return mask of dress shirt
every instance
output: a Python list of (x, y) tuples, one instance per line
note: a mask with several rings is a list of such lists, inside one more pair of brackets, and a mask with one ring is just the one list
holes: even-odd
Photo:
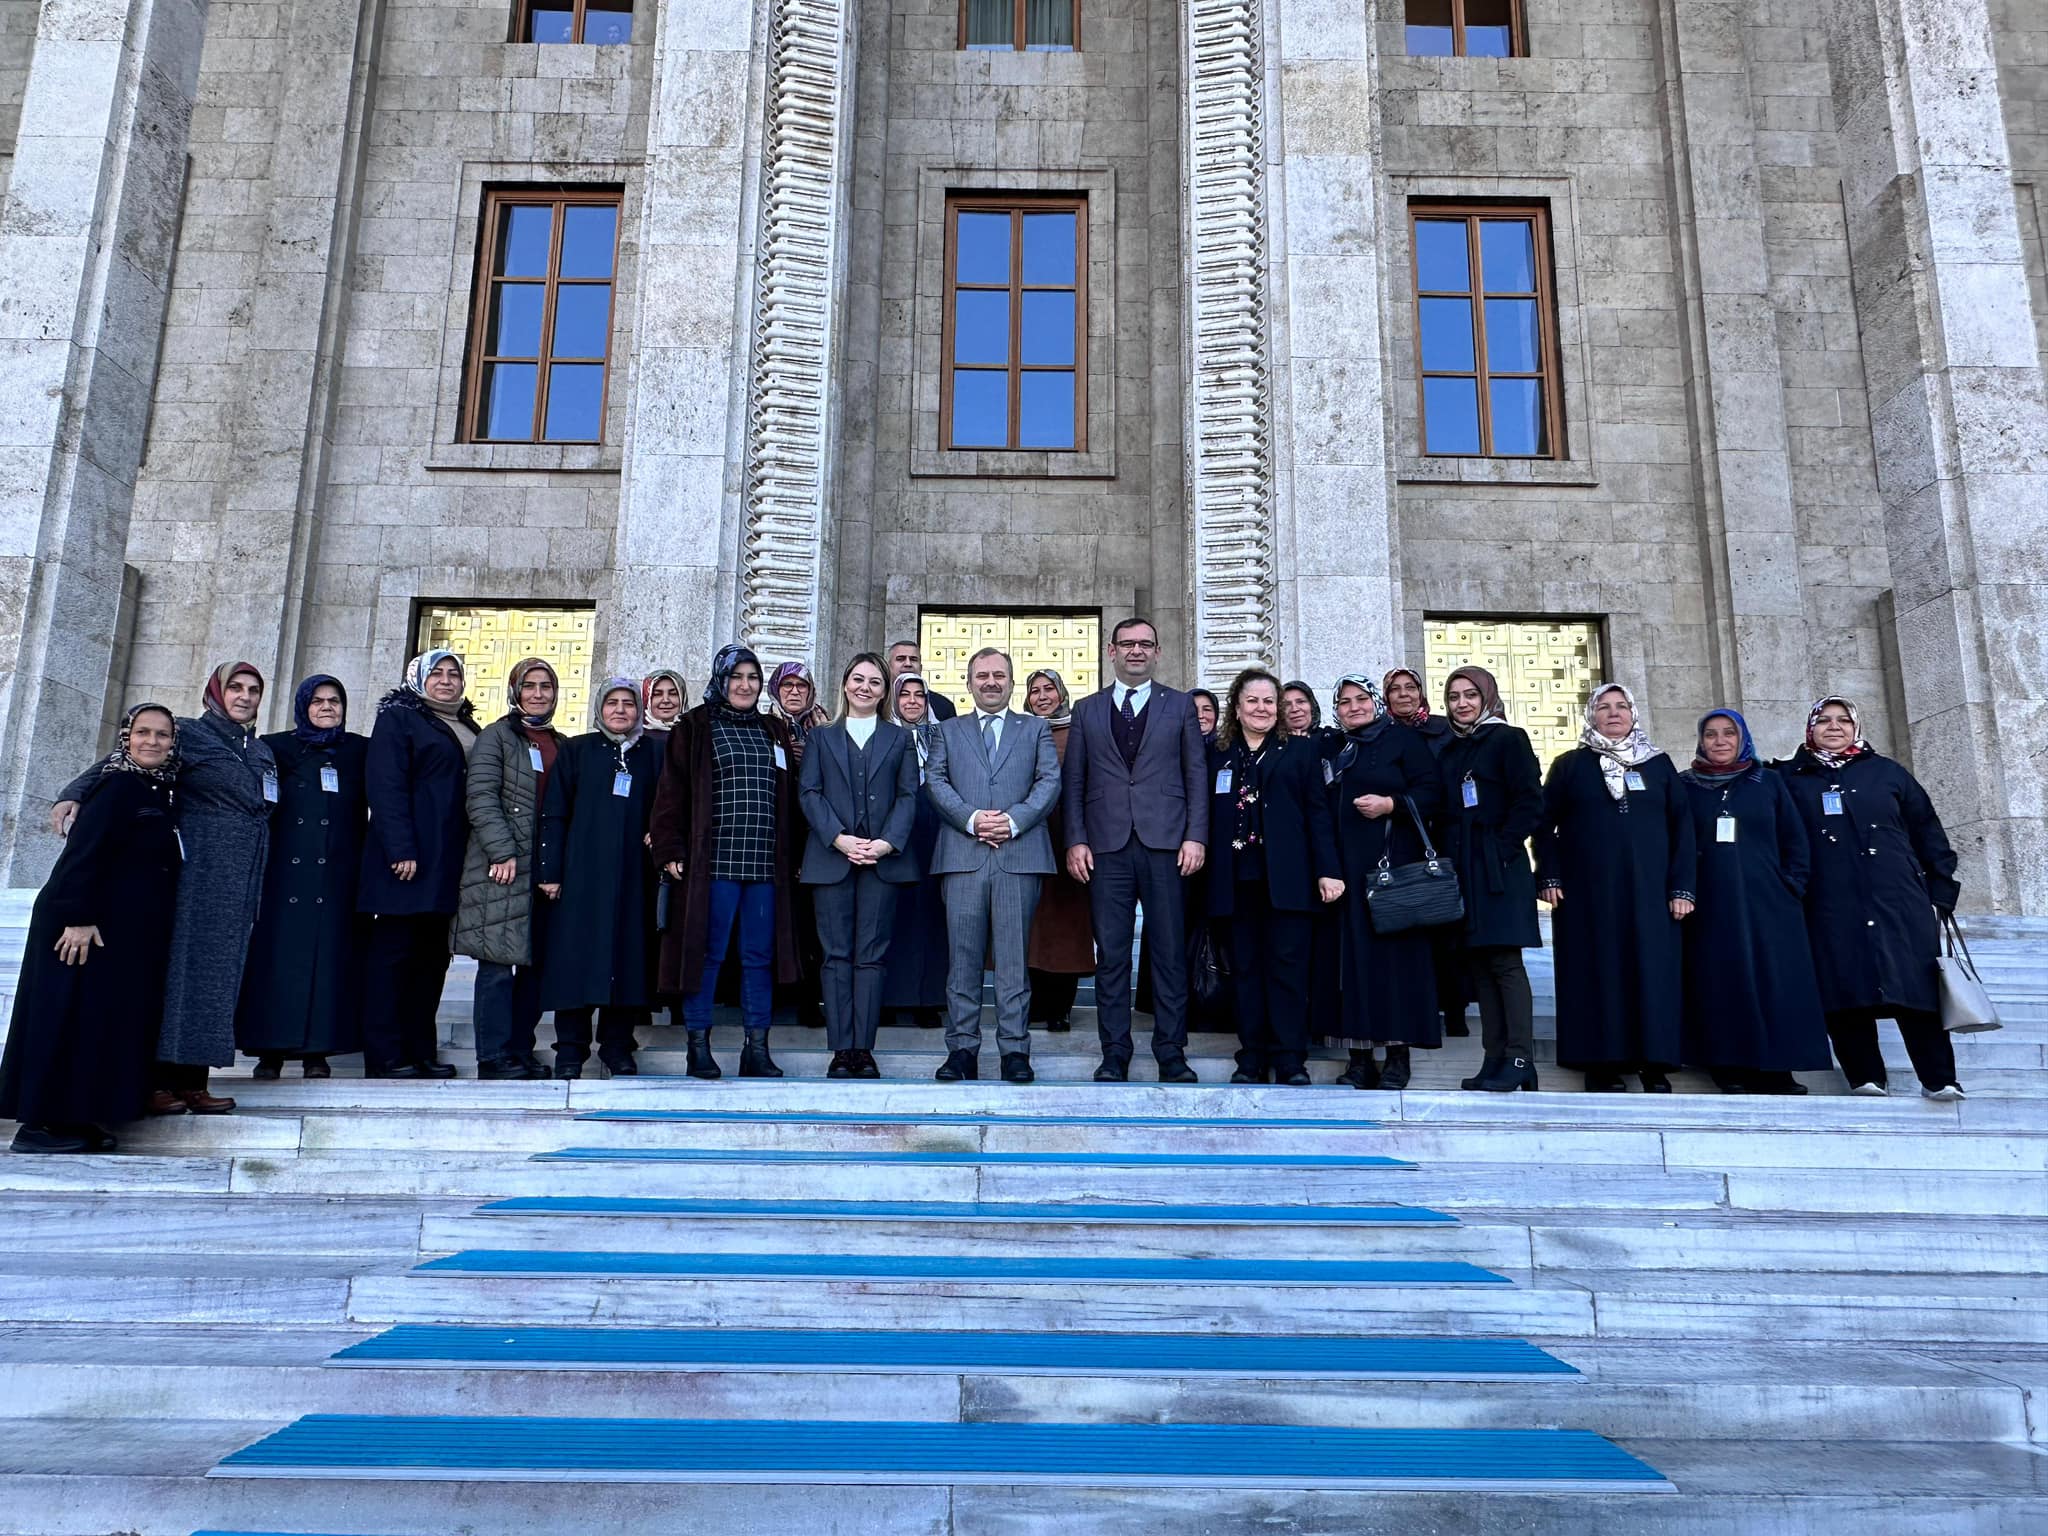
[(1133, 715), (1141, 714), (1147, 705), (1153, 681), (1149, 680), (1135, 687), (1119, 682), (1113, 683), (1113, 708), (1121, 715), (1126, 698), (1130, 702)]

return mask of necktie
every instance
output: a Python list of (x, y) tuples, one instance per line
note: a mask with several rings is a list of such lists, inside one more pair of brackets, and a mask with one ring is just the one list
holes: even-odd
[(1127, 726), (1135, 723), (1135, 711), (1133, 707), (1134, 690), (1126, 688), (1124, 692), (1121, 712), (1123, 720)]
[(985, 752), (992, 762), (997, 746), (997, 716), (990, 714), (982, 716), (982, 735)]

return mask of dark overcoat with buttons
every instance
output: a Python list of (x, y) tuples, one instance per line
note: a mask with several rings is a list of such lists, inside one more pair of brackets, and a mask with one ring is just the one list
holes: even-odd
[(540, 883), (560, 885), (559, 895), (536, 919), (545, 924), (546, 962), (541, 969), (540, 1002), (545, 1011), (603, 1006), (639, 1008), (653, 1003), (656, 958), (655, 905), (658, 877), (646, 840), (667, 742), (645, 733), (623, 750), (599, 731), (566, 740), (559, 751), (546, 785), (537, 860)]
[[(1935, 909), (1952, 909), (1960, 899), (1956, 856), (1928, 794), (1907, 769), (1893, 760), (1871, 752), (1833, 770), (1802, 749), (1778, 768), (1802, 817), (1812, 848), (1812, 873), (1806, 889), (1807, 924), (1823, 1008), (1829, 1012), (1900, 1007), (1931, 1012), (1938, 1010), (1936, 972), (1939, 932)], [(1840, 792), (1840, 813), (1828, 815), (1826, 795)]]
[[(365, 771), (368, 739), (351, 732), (325, 747), (310, 746), (288, 731), (263, 737), (278, 765), (279, 799), (271, 816), (270, 845), (260, 906), (234, 1024), (238, 1048), (248, 1054), (344, 1055), (361, 1049), (360, 960), (366, 925), (356, 912), (358, 874), (368, 816)], [(321, 769), (333, 769), (334, 789), (324, 787)]]

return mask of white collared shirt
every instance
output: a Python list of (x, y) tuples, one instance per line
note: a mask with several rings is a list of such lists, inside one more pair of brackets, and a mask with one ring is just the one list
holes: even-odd
[(1113, 683), (1113, 708), (1120, 714), (1128, 697), (1134, 716), (1143, 712), (1148, 702), (1153, 683), (1149, 680), (1134, 687), (1119, 682)]

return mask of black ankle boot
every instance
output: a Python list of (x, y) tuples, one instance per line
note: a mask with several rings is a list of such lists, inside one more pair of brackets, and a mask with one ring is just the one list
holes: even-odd
[(1537, 1072), (1531, 1060), (1520, 1056), (1505, 1057), (1495, 1073), (1478, 1084), (1481, 1090), (1494, 1092), (1535, 1091), (1538, 1087)]
[(767, 1031), (746, 1031), (738, 1076), (745, 1077), (780, 1078), (785, 1074), (774, 1062), (769, 1053), (767, 1041)]
[(278, 1055), (261, 1055), (251, 1073), (252, 1080), (275, 1080), (281, 1077), (284, 1057)]
[(1386, 1048), (1386, 1060), (1379, 1079), (1379, 1087), (1384, 1090), (1397, 1091), (1405, 1089), (1409, 1084), (1412, 1070), (1409, 1045), (1403, 1044), (1390, 1044)]
[(1363, 1090), (1374, 1088), (1380, 1082), (1380, 1071), (1370, 1048), (1350, 1048), (1349, 1053), (1349, 1065), (1333, 1081), (1335, 1085), (1341, 1085)]
[(722, 1077), (722, 1071), (711, 1052), (708, 1031), (690, 1031), (688, 1034), (686, 1072), (690, 1077), (714, 1081)]
[(1460, 1088), (1469, 1091), (1482, 1088), (1488, 1080), (1500, 1070), (1504, 1060), (1504, 1056), (1497, 1054), (1489, 1054), (1484, 1057), (1481, 1068), (1478, 1073), (1461, 1081)]

